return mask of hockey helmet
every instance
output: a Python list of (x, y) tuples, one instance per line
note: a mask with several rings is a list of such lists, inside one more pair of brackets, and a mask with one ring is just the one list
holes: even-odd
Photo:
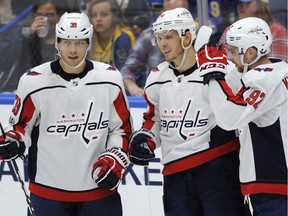
[[(187, 30), (189, 30), (192, 36), (192, 40), (194, 41), (196, 37), (196, 27), (195, 22), (191, 14), (187, 9), (183, 8), (174, 8), (176, 9), (168, 10), (162, 13), (152, 25), (153, 30), (155, 39), (158, 37), (155, 37), (157, 33), (164, 31), (176, 30), (178, 33), (179, 37), (181, 37), (185, 36), (186, 29)], [(152, 44), (155, 46), (158, 42), (156, 40), (152, 40)]]
[(84, 13), (71, 13), (65, 12), (61, 17), (59, 21), (56, 25), (56, 40), (57, 38), (68, 39), (89, 39), (89, 48), (91, 47), (92, 41), (93, 27), (90, 22), (88, 16)]
[(238, 48), (238, 52), (241, 57), (242, 63), (244, 66), (243, 57), (247, 49), (254, 46), (257, 50), (257, 58), (252, 62), (249, 65), (256, 62), (261, 56), (267, 55), (270, 51), (270, 47), (272, 43), (272, 37), (270, 29), (267, 23), (263, 20), (259, 18), (253, 17), (244, 18), (236, 22), (230, 26), (226, 34), (226, 42), (227, 44)]

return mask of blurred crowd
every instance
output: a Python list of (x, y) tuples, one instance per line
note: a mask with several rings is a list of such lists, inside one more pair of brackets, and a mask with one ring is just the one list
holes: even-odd
[[(188, 2), (187, 7), (195, 18), (198, 30), (202, 23), (198, 16), (197, 0), (97, 0), (28, 0), (24, 1), (16, 0), (0, 0), (0, 89), (0, 93), (13, 93), (17, 88), (18, 82), (22, 74), (29, 69), (42, 63), (58, 58), (55, 46), (55, 26), (61, 16), (65, 11), (72, 12), (86, 12), (94, 29), (92, 48), (89, 54), (91, 60), (101, 61), (112, 65), (121, 71), (127, 94), (131, 96), (142, 96), (147, 76), (154, 67), (165, 59), (157, 47), (153, 47), (150, 42), (152, 30), (151, 25), (160, 13), (172, 5), (182, 7)], [(228, 26), (239, 18), (253, 16), (262, 18), (269, 24), (273, 35), (273, 46), (269, 56), (287, 60), (287, 2), (283, 0), (278, 0), (272, 4), (270, 0), (207, 0), (209, 24), (213, 29), (211, 40), (217, 43), (224, 43), (223, 39)]]

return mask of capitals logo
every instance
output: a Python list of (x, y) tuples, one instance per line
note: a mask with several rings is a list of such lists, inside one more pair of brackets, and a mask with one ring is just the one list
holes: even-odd
[[(69, 138), (71, 135), (76, 134), (81, 134), (82, 139), (86, 144), (88, 148), (89, 145), (91, 140), (94, 140), (98, 138), (98, 134), (104, 129), (108, 128), (108, 124), (109, 120), (108, 119), (104, 119), (104, 113), (100, 112), (97, 119), (95, 120), (91, 120), (90, 117), (93, 105), (92, 101), (89, 106), (89, 110), (85, 113), (83, 112), (79, 114), (78, 113), (79, 117), (74, 113), (68, 116), (64, 114), (62, 114), (61, 119), (56, 121), (55, 123), (51, 124), (47, 127), (47, 133), (50, 134), (56, 135), (60, 135), (64, 138)], [(88, 137), (88, 134), (93, 134), (92, 136), (90, 135)]]
[[(175, 110), (170, 110), (170, 114), (167, 114), (168, 110), (164, 110), (164, 114), (162, 114), (161, 121), (161, 128), (165, 130), (164, 131), (168, 133), (171, 129), (177, 129), (179, 133), (180, 136), (185, 140), (189, 137), (196, 136), (197, 132), (196, 131), (201, 127), (205, 127), (208, 123), (208, 117), (203, 117), (201, 111), (201, 110), (196, 111), (194, 115), (191, 118), (191, 110), (189, 110), (189, 108), (191, 104), (191, 100), (190, 100), (187, 105), (186, 110), (181, 110), (181, 109), (177, 111)], [(188, 114), (189, 112), (189, 116), (188, 118)]]

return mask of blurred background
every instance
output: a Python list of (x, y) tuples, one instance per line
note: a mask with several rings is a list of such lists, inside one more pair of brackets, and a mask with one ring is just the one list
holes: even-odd
[[(31, 27), (37, 14), (37, 6), (46, 1), (40, 0), (0, 0), (0, 74), (0, 93), (14, 93), (21, 75), (30, 68), (58, 57), (54, 47), (54, 41), (55, 37), (52, 32), (51, 37), (44, 40), (36, 40), (36, 37), (31, 37)], [(211, 40), (217, 42), (219, 41), (224, 30), (232, 23), (238, 19), (237, 6), (238, 2), (252, 2), (248, 0), (188, 0), (189, 4), (189, 9), (195, 20), (198, 28), (202, 25), (207, 25), (213, 28), (213, 34)], [(150, 27), (162, 10), (163, 0), (114, 0), (122, 12), (123, 23), (133, 31), (136, 40), (145, 28)], [(284, 45), (286, 42), (286, 52), (283, 56), (287, 56), (287, 0), (254, 0), (259, 3), (268, 5), (274, 20), (286, 28), (286, 35), (284, 39)], [(88, 13), (89, 4), (94, 0), (57, 0), (56, 3), (58, 18), (65, 11), (75, 11)], [(51, 12), (48, 20), (50, 22), (50, 28), (54, 33), (53, 27), (57, 22), (57, 18), (53, 19)], [(144, 84), (147, 78), (139, 76)], [(167, 0), (171, 2), (176, 0)]]

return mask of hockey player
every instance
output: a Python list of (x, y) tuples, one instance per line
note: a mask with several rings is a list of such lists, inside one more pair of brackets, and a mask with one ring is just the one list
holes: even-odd
[[(266, 22), (258, 18), (244, 18), (231, 25), (227, 33), (226, 40), (228, 47), (228, 57), (237, 67), (231, 67), (231, 62), (227, 60), (225, 53), (208, 44), (198, 54), (199, 73), (204, 79), (206, 84), (209, 84), (209, 99), (218, 124), (227, 130), (238, 129), (240, 136), (240, 174), (241, 188), (243, 193), (246, 197), (255, 216), (283, 216), (287, 214), (287, 152), (288, 146), (287, 133), (288, 99), (287, 95), (288, 81), (288, 65), (283, 61), (276, 59), (270, 59), (266, 56), (269, 52), (272, 41), (272, 37), (269, 27)], [(238, 76), (238, 80), (240, 89), (236, 95), (232, 90), (239, 89), (237, 85), (235, 75)], [(226, 83), (233, 78), (234, 82)], [(225, 73), (227, 75), (224, 80)]]
[(203, 80), (199, 75), (195, 57), (196, 52), (192, 45), (196, 37), (196, 29), (193, 17), (187, 9), (177, 8), (163, 12), (153, 24), (153, 29), (155, 41), (164, 55), (166, 61), (158, 65), (156, 69), (152, 70), (146, 83), (144, 95), (148, 105), (147, 110), (144, 114), (144, 120), (142, 128), (131, 136), (129, 150), (131, 163), (142, 165), (147, 165), (155, 156), (154, 152), (155, 148), (161, 146), (164, 181), (164, 191), (163, 202), (165, 216), (194, 216), (207, 215), (222, 216), (226, 215), (243, 216), (243, 197), (240, 190), (239, 173), (239, 161), (238, 157), (239, 143), (234, 131), (225, 131), (216, 125), (215, 119), (210, 106), (203, 98), (204, 92)]
[(28, 158), (31, 200), (37, 216), (105, 216), (109, 215), (118, 216), (122, 215), (122, 208), (120, 195), (117, 191), (117, 187), (129, 162), (126, 152), (128, 148), (128, 140), (132, 130), (131, 119), (127, 100), (120, 72), (109, 65), (103, 63), (91, 61), (85, 58), (91, 46), (92, 27), (87, 16), (83, 13), (65, 13), (60, 19), (56, 26), (56, 46), (60, 59), (55, 61), (45, 63), (32, 69), (21, 77), (13, 110), (10, 119), (10, 124), (14, 127), (6, 132), (6, 139), (3, 135), (0, 139), (0, 157), (5, 160), (11, 160), (23, 155), (24, 149), (29, 148)]

